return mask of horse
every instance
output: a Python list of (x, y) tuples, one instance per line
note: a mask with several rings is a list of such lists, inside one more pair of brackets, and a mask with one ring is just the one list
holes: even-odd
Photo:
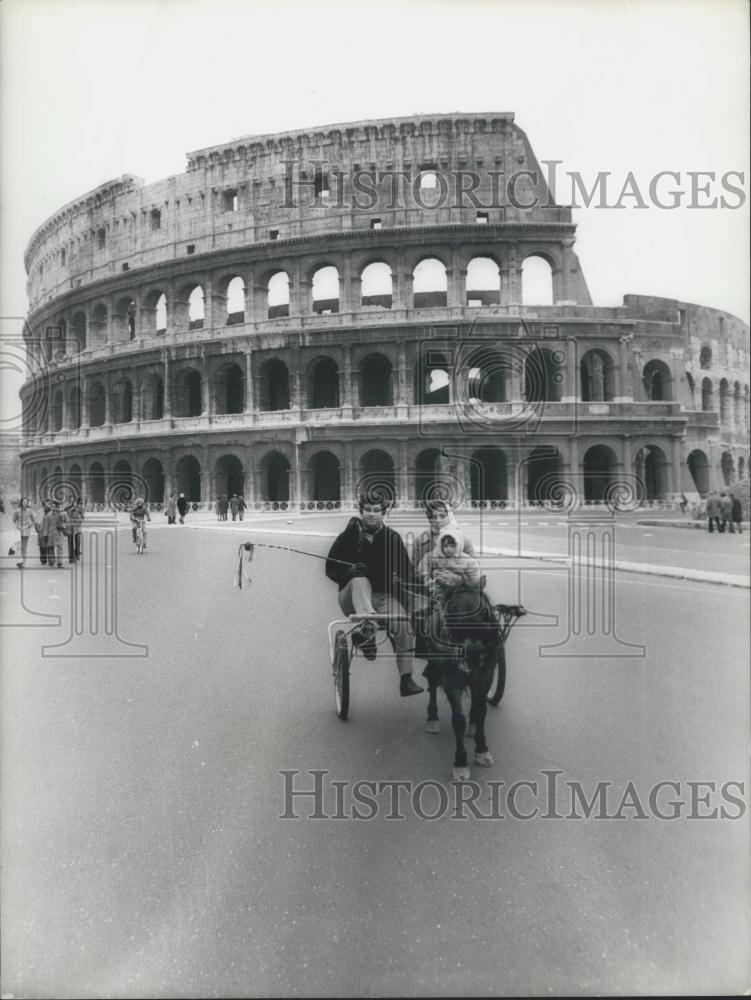
[[(453, 728), (456, 744), (453, 771), (453, 780), (469, 780), (470, 774), (464, 742), (465, 733), (475, 738), (474, 762), (479, 766), (488, 767), (494, 763), (485, 739), (484, 726), (487, 708), (487, 697), (492, 681), (502, 639), (503, 627), (493, 606), (482, 590), (461, 583), (448, 594), (442, 615), (444, 636), (432, 634), (430, 659), (425, 671), (429, 692), (426, 731), (433, 733), (439, 732), (437, 704), (437, 687), (441, 685), (451, 707)], [(469, 733), (463, 705), (463, 695), (468, 689), (470, 697)]]

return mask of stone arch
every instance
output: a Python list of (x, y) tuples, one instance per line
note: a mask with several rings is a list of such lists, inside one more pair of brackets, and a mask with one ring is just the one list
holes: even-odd
[(181, 285), (175, 296), (173, 312), (173, 323), (176, 333), (184, 333), (190, 330), (203, 328), (205, 316), (205, 299), (204, 290), (201, 284), (193, 279)]
[(360, 361), (358, 374), (359, 390), (359, 406), (364, 407), (382, 406), (393, 406), (393, 367), (389, 357), (376, 351), (367, 355)]
[(215, 491), (217, 496), (225, 495), (229, 498), (233, 495), (244, 496), (245, 486), (245, 475), (243, 465), (240, 459), (233, 453), (222, 454), (217, 460), (215, 467)]
[(167, 323), (167, 302), (165, 293), (160, 289), (153, 289), (142, 299), (141, 310), (144, 328), (148, 334), (159, 335), (166, 333)]
[(370, 306), (391, 309), (393, 300), (393, 276), (391, 268), (388, 264), (382, 261), (372, 261), (365, 266), (360, 274), (361, 290), (361, 305), (365, 307)]
[(89, 425), (92, 427), (104, 426), (106, 414), (105, 389), (102, 382), (98, 381), (93, 383), (89, 389), (88, 398), (88, 403)]
[(233, 325), (245, 323), (245, 301), (246, 287), (244, 279), (241, 276), (237, 275), (227, 280), (226, 285), (222, 293), (226, 298), (226, 325)]
[(312, 409), (336, 408), (340, 406), (339, 395), (339, 371), (337, 363), (329, 355), (315, 360), (308, 368), (308, 379), (307, 406)]
[(195, 456), (187, 454), (181, 457), (177, 462), (175, 468), (176, 481), (177, 485), (176, 489), (177, 493), (184, 493), (187, 500), (193, 502), (198, 502), (202, 501), (201, 488), (201, 466), (199, 461)]
[(290, 395), (289, 374), (287, 366), (284, 362), (277, 358), (272, 358), (265, 361), (260, 365), (258, 377), (258, 411), (268, 412), (290, 409)]
[(710, 488), (709, 471), (709, 465), (706, 453), (700, 449), (694, 449), (687, 457), (687, 464), (697, 492), (704, 497), (708, 493)]
[(605, 500), (616, 476), (617, 458), (613, 450), (607, 445), (598, 444), (588, 448), (583, 457), (582, 466), (585, 502), (601, 502)]
[(672, 376), (668, 365), (660, 359), (652, 359), (643, 366), (642, 380), (646, 396), (649, 401), (668, 401), (672, 399)]
[(713, 355), (711, 345), (705, 344), (701, 346), (699, 362), (701, 369), (707, 370), (712, 367), (713, 359)]
[(440, 448), (430, 447), (419, 452), (416, 457), (414, 465), (415, 471), (415, 502), (419, 505), (426, 505), (432, 500), (440, 498), (446, 500), (446, 485), (445, 467)]
[(710, 412), (715, 409), (714, 402), (714, 391), (712, 382), (709, 377), (705, 377), (702, 381), (702, 412)]
[(542, 445), (535, 448), (530, 454), (525, 464), (526, 468), (527, 499), (532, 503), (541, 504), (549, 501), (557, 495), (558, 488), (563, 478), (563, 462), (561, 454), (557, 447), (550, 445)]
[(744, 419), (742, 395), (740, 382), (736, 380), (733, 386), (733, 415), (736, 429), (741, 429), (744, 424)]
[(181, 370), (176, 380), (175, 417), (194, 417), (199, 416), (203, 413), (202, 380), (200, 372), (194, 368), (188, 367)]
[(600, 402), (613, 401), (615, 394), (615, 364), (611, 355), (605, 350), (601, 348), (595, 348), (586, 352), (582, 357), (580, 364), (581, 398), (583, 402)]
[(669, 491), (669, 462), (663, 450), (658, 446), (649, 444), (640, 449), (636, 455), (634, 462), (636, 475), (639, 481), (641, 494), (647, 501), (660, 500), (666, 497)]
[(472, 351), (460, 367), (459, 390), (466, 393), (466, 399), (488, 404), (503, 402), (507, 401), (507, 379), (510, 372), (510, 358), (496, 348), (489, 345)]
[(266, 453), (262, 458), (259, 469), (260, 473), (260, 484), (262, 499), (267, 502), (278, 504), (286, 507), (290, 498), (289, 480), (292, 471), (289, 460), (280, 452), (275, 449)]
[(142, 495), (140, 477), (134, 476), (130, 462), (124, 459), (120, 459), (113, 465), (108, 490), (108, 497), (111, 502), (119, 504), (130, 504), (138, 497)]
[(280, 270), (270, 275), (266, 283), (267, 313), (268, 318), (289, 317), (290, 307), (290, 284), (289, 277), (286, 271)]
[(507, 458), (505, 452), (497, 446), (485, 446), (474, 451), (471, 457), (470, 471), (471, 499), (473, 503), (481, 504), (487, 501), (508, 501), (508, 479)]
[(111, 421), (115, 424), (128, 423), (132, 421), (133, 415), (133, 410), (132, 406), (133, 400), (132, 384), (128, 378), (120, 378), (111, 386)]
[(156, 457), (150, 457), (144, 463), (142, 469), (142, 478), (144, 482), (146, 495), (144, 499), (150, 503), (164, 503), (165, 476), (162, 464)]
[(318, 502), (339, 503), (341, 499), (341, 471), (339, 459), (329, 450), (316, 451), (311, 457), (309, 463), (310, 485), (311, 500)]
[(391, 455), (383, 449), (373, 448), (363, 453), (359, 462), (359, 473), (354, 492), (356, 498), (362, 493), (380, 496), (392, 504), (397, 495), (396, 487), (395, 464)]
[(426, 352), (422, 353), (414, 367), (413, 378), (413, 397), (415, 405), (444, 405), (449, 403), (449, 386), (451, 374), (449, 363), (445, 355), (441, 352), (428, 348)]
[(425, 257), (416, 264), (412, 273), (413, 285), (413, 309), (445, 307), (447, 303), (447, 291), (448, 287), (446, 266), (438, 257)]
[(523, 258), (521, 271), (522, 301), (523, 305), (537, 305), (548, 306), (554, 304), (553, 272), (550, 259), (537, 252)]
[(92, 347), (98, 347), (106, 344), (108, 337), (108, 314), (106, 304), (99, 302), (93, 309), (91, 320), (91, 333)]
[(539, 347), (534, 347), (526, 356), (524, 364), (524, 375), (525, 397), (528, 403), (557, 402), (561, 400), (562, 390), (564, 379), (563, 366), (565, 359), (560, 356), (562, 352)]
[(242, 369), (237, 363), (228, 361), (218, 368), (215, 375), (215, 413), (220, 414), (239, 414), (244, 412), (245, 400), (245, 377)]
[(312, 307), (313, 312), (322, 315), (332, 314), (340, 312), (340, 283), (339, 272), (336, 266), (331, 264), (323, 264), (311, 272), (311, 285)]
[(723, 424), (728, 424), (731, 416), (730, 395), (729, 381), (724, 377), (720, 380), (719, 387), (719, 402), (720, 422)]
[(466, 277), (466, 306), (488, 306), (500, 303), (500, 269), (496, 260), (488, 256), (477, 256), (468, 261)]

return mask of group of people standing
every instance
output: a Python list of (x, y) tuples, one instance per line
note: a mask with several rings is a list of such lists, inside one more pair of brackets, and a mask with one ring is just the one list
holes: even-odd
[(742, 533), (742, 518), (743, 514), (741, 500), (733, 494), (723, 491), (719, 495), (713, 490), (707, 497), (705, 502), (706, 514), (708, 521), (708, 532), (713, 533), (716, 528), (719, 533), (724, 533), (726, 530), (734, 534), (737, 527), (738, 533)]
[(68, 562), (72, 564), (80, 561), (82, 553), (82, 528), (85, 515), (84, 501), (80, 498), (72, 500), (65, 504), (55, 499), (45, 499), (35, 512), (28, 497), (23, 497), (13, 515), (13, 520), (21, 535), (21, 560), (16, 564), (18, 569), (24, 570), (27, 558), (29, 538), (35, 531), (39, 548), (39, 559), (41, 564), (62, 568), (66, 549)]
[(188, 512), (190, 503), (183, 492), (176, 498), (172, 492), (165, 506), (165, 514), (168, 519), (168, 525), (175, 524), (179, 515), (179, 523), (184, 525), (186, 516)]
[(228, 519), (228, 513), (231, 513), (233, 521), (244, 521), (244, 512), (247, 506), (244, 497), (233, 494), (232, 496), (222, 495), (216, 502), (215, 506), (218, 522), (226, 522)]

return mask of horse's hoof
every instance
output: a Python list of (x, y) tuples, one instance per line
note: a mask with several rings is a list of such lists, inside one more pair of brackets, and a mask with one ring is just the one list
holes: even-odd
[(488, 751), (483, 753), (476, 753), (474, 757), (475, 763), (480, 766), (486, 767), (490, 767), (494, 765), (494, 761), (491, 754)]
[(452, 772), (454, 781), (468, 781), (470, 778), (470, 771), (468, 766), (460, 767), (454, 766)]
[(466, 733), (467, 737), (474, 737), (476, 730), (476, 725), (470, 722), (467, 726)]
[(440, 722), (437, 720), (427, 720), (425, 729), (426, 733), (435, 734), (440, 733)]

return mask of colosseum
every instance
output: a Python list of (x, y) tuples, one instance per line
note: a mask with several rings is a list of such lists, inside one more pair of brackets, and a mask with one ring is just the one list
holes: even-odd
[(139, 481), (154, 504), (175, 491), (203, 504), (222, 494), (244, 494), (250, 508), (352, 505), (363, 481), (378, 480), (402, 506), (421, 502), (436, 482), (449, 483), (455, 504), (526, 505), (554, 498), (568, 481), (584, 502), (598, 503), (633, 480), (646, 501), (699, 493), (748, 477), (748, 326), (721, 310), (671, 299), (626, 294), (622, 307), (593, 307), (577, 254), (570, 208), (554, 204), (528, 139), (508, 112), (391, 118), (240, 139), (188, 153), (186, 172), (149, 185), (127, 174), (62, 207), (33, 233), (25, 254), (30, 307), (25, 334), (34, 370), (22, 389), (24, 424), (21, 454), (24, 492), (37, 497), (57, 478), (77, 485), (93, 504), (106, 502), (116, 484)]

